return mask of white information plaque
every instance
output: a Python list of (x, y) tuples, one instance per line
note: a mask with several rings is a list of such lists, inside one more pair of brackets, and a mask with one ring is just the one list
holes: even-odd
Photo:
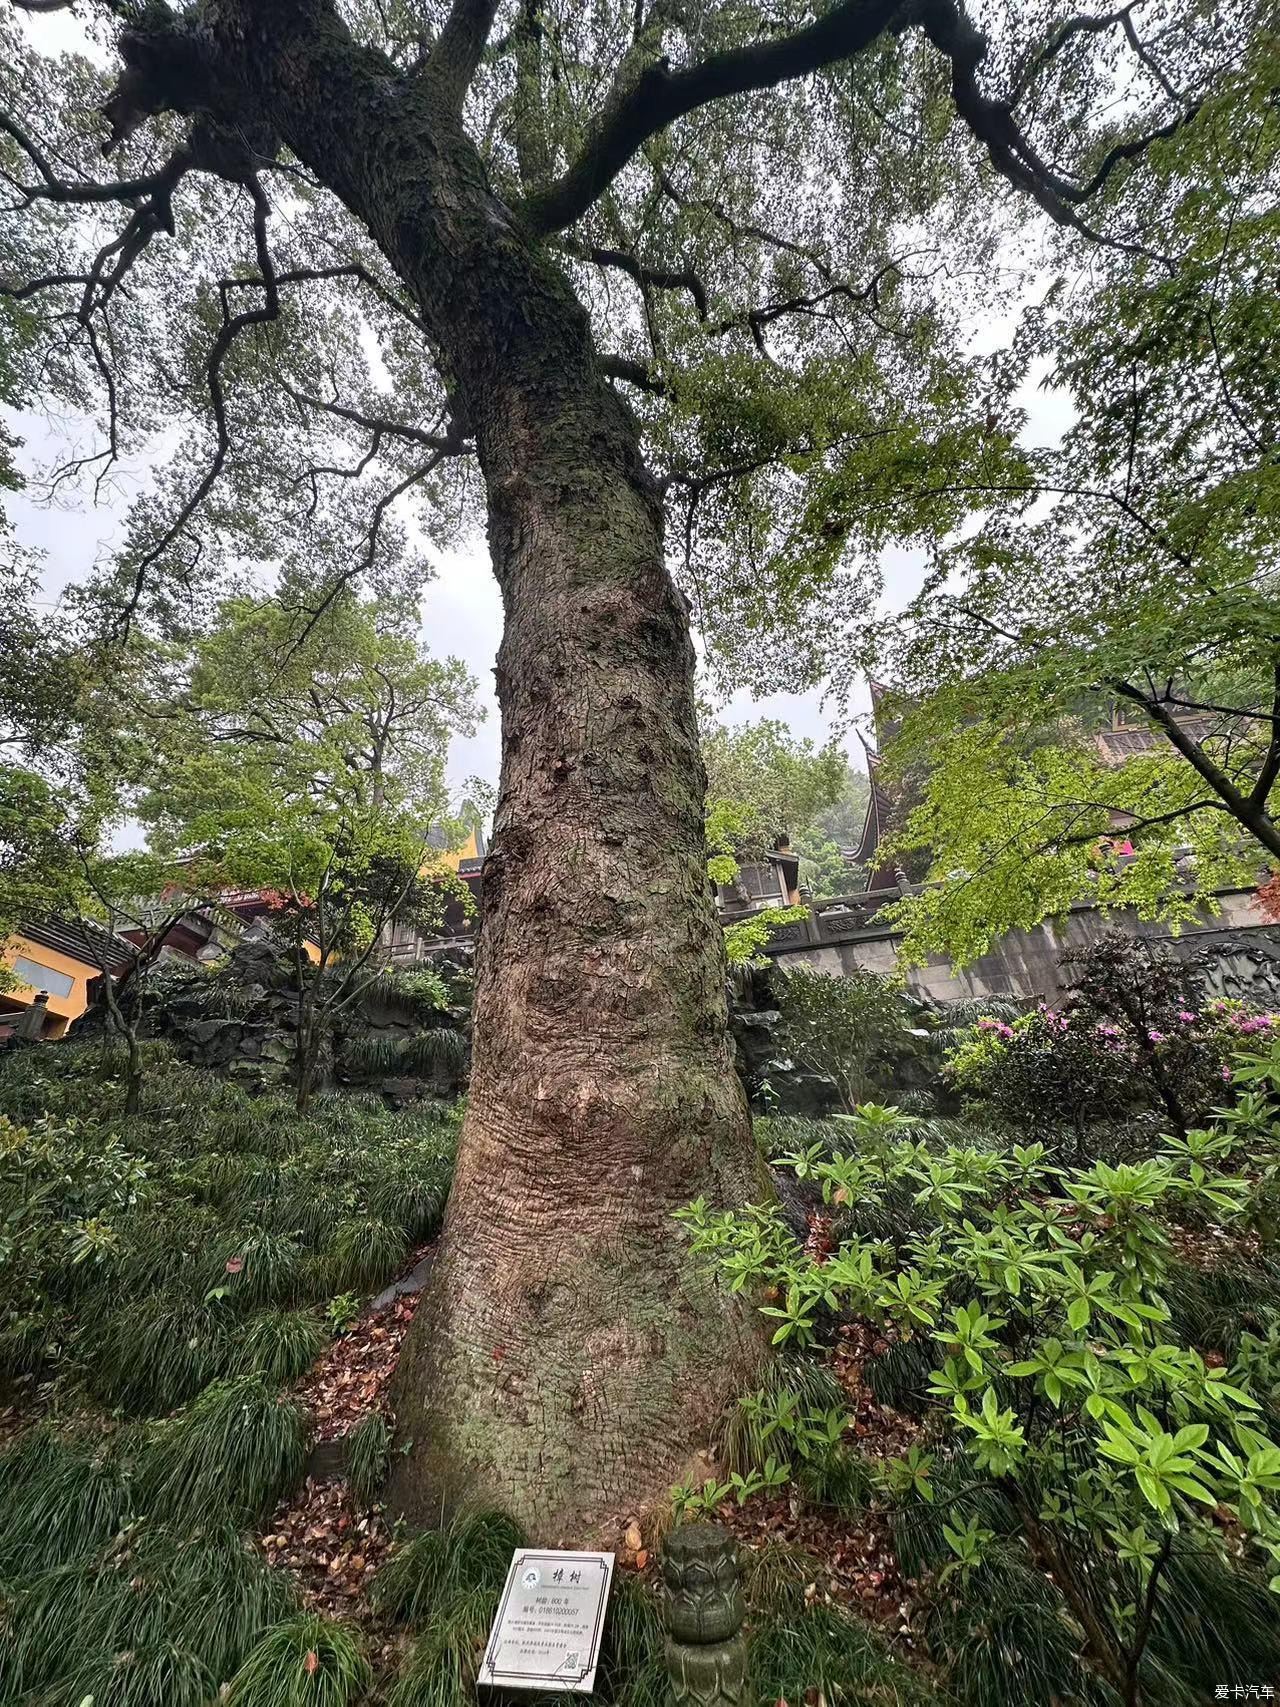
[(521, 1549), (515, 1552), (482, 1664), (479, 1681), (492, 1687), (592, 1691), (614, 1563), (615, 1554)]

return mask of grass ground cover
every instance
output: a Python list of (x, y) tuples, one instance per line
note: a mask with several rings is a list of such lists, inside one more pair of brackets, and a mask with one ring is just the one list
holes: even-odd
[[(394, 1113), (361, 1098), (319, 1099), (308, 1116), (151, 1049), (143, 1114), (125, 1123), (111, 1061), (95, 1047), (61, 1046), (11, 1058), (0, 1086), (0, 1370), (12, 1439), (0, 1456), (0, 1701), (31, 1707), (214, 1707), (474, 1707), (476, 1666), (517, 1533), (501, 1514), (466, 1512), (438, 1533), (399, 1536), (378, 1495), (397, 1444), (385, 1392), (414, 1297), (369, 1314), (368, 1295), (403, 1272), (439, 1224), (458, 1122), (449, 1109)], [(961, 1287), (954, 1269), (921, 1320), (910, 1315), (925, 1293), (840, 1295), (842, 1265), (869, 1246), (886, 1279), (921, 1268), (920, 1243), (942, 1249), (966, 1220), (983, 1235), (1009, 1224), (1008, 1142), (971, 1111), (953, 1125), (862, 1112), (857, 1190), (841, 1173), (849, 1123), (767, 1123), (761, 1144), (801, 1190), (784, 1237), (764, 1228), (750, 1283), (779, 1326), (807, 1316), (787, 1292), (797, 1278), (831, 1296), (787, 1340), (764, 1388), (743, 1398), (708, 1448), (712, 1487), (686, 1489), (684, 1504), (717, 1511), (744, 1543), (753, 1701), (990, 1707), (1013, 1700), (1077, 1707), (1125, 1707), (1126, 1693), (1096, 1665), (1085, 1624), (1028, 1542), (1019, 1489), (1054, 1494), (1045, 1464), (993, 1475), (964, 1456), (955, 1417), (930, 1388), (940, 1361), (964, 1348), (936, 1339)], [(1280, 1265), (1270, 1246), (1270, 1165), (1253, 1141), (1272, 1119), (1261, 1079), (1205, 1174), (1217, 1190), (1250, 1148), (1240, 1214), (1183, 1196), (1143, 1208), (1162, 1265), (1160, 1334), (1254, 1397), (1250, 1427), (1273, 1439), (1280, 1410)], [(1280, 1623), (1237, 1498), (1212, 1547), (1185, 1521), (1165, 1563), (1135, 1701), (1193, 1707), (1221, 1681), (1280, 1673)], [(657, 1707), (666, 1697), (655, 1567), (664, 1515), (645, 1514), (624, 1538), (596, 1694), (616, 1707)], [(1120, 1561), (1115, 1538), (1083, 1580), (1122, 1636), (1141, 1604), (1142, 1562)], [(1040, 1376), (1011, 1376), (1012, 1342), (991, 1320), (1010, 1280), (992, 1267), (980, 1361), (1008, 1407), (1018, 1383), (1041, 1386), (1036, 1415), (1055, 1416)], [(330, 1479), (302, 1481), (308, 1449), (340, 1434), (347, 1442)], [(1114, 1205), (1085, 1204), (1072, 1238), (1116, 1236)], [(1062, 1191), (1047, 1171), (1032, 1198)]]

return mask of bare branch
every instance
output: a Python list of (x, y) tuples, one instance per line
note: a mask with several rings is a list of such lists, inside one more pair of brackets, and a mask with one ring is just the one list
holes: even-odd
[(327, 413), (380, 435), (389, 435), (447, 455), (463, 454), (471, 448), (466, 436), (454, 426), (444, 434), (429, 432), (410, 424), (372, 415), (335, 401), (328, 401), (300, 391), (281, 378), (280, 383), (284, 392), (300, 405)]
[(244, 184), (252, 199), (254, 240), (259, 272), (257, 283), (263, 292), (263, 305), (226, 318), (213, 344), (206, 369), (206, 377), (214, 418), (216, 439), (214, 455), (204, 476), (160, 540), (144, 553), (135, 566), (132, 592), (120, 625), (122, 633), (127, 634), (141, 598), (149, 569), (183, 532), (222, 472), (231, 444), (225, 398), (221, 382), (221, 367), (237, 336), (250, 327), (275, 321), (281, 310), (275, 271), (267, 239), (268, 199), (257, 176), (250, 173)]

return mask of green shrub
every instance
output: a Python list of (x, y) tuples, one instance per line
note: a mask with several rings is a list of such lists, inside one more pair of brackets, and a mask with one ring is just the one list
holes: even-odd
[(848, 1109), (875, 1093), (883, 1078), (886, 1059), (909, 1026), (909, 1015), (899, 987), (889, 979), (861, 968), (835, 979), (809, 971), (793, 971), (782, 977), (779, 1001), (785, 1041), (803, 1064), (834, 1079)]
[(499, 1513), (477, 1511), (460, 1513), (445, 1529), (420, 1533), (394, 1550), (372, 1584), (372, 1599), (378, 1611), (413, 1626), (418, 1637), (389, 1697), (388, 1707), (458, 1707), (474, 1702), (475, 1669), (515, 1548), (525, 1544), (526, 1537), (512, 1521)]
[[(790, 1349), (817, 1342), (833, 1312), (851, 1312), (877, 1325), (902, 1348), (891, 1374), (926, 1424), (922, 1445), (876, 1470), (883, 1491), (897, 1506), (898, 1554), (908, 1575), (936, 1572), (947, 1588), (933, 1625), (962, 1700), (1037, 1699), (1109, 1700), (1139, 1674), (1151, 1700), (1194, 1700), (1208, 1646), (1187, 1640), (1197, 1621), (1177, 1610), (1178, 1595), (1217, 1572), (1220, 1597), (1242, 1610), (1241, 1652), (1280, 1654), (1280, 1611), (1257, 1598), (1261, 1581), (1280, 1594), (1280, 1449), (1264, 1433), (1277, 1379), (1269, 1341), (1242, 1333), (1248, 1310), (1275, 1299), (1270, 1257), (1234, 1264), (1185, 1288), (1177, 1310), (1193, 1336), (1212, 1332), (1225, 1356), (1209, 1360), (1204, 1339), (1179, 1335), (1172, 1306), (1171, 1227), (1243, 1224), (1280, 1169), (1280, 1042), (1236, 1069), (1236, 1087), (1266, 1086), (1208, 1128), (1168, 1137), (1154, 1156), (1115, 1166), (1055, 1167), (1041, 1144), (1006, 1149), (928, 1145), (890, 1111), (868, 1106), (843, 1124), (856, 1146), (848, 1154), (817, 1142), (785, 1161), (820, 1188), (832, 1216), (836, 1249), (820, 1259), (797, 1241), (774, 1203), (714, 1214), (703, 1200), (680, 1212), (698, 1251), (729, 1286), (763, 1288), (775, 1342)], [(851, 1478), (844, 1498), (865, 1497), (867, 1467), (838, 1449), (843, 1423), (778, 1384), (740, 1406), (739, 1450), (775, 1452), (818, 1493), (828, 1472)], [(1235, 1559), (1222, 1548), (1219, 1513), (1236, 1525), (1243, 1544)]]
[(254, 1226), (225, 1235), (212, 1252), (207, 1275), (209, 1292), (223, 1293), (234, 1303), (243, 1308), (256, 1309), (268, 1304), (286, 1304), (293, 1301), (299, 1290), (301, 1251), (297, 1241), (287, 1235)]
[(329, 1337), (317, 1316), (306, 1312), (278, 1310), (257, 1314), (245, 1325), (236, 1350), (235, 1373), (258, 1376), (269, 1386), (276, 1387), (294, 1382), (308, 1370), (328, 1344)]
[(221, 1518), (248, 1523), (266, 1516), (280, 1497), (299, 1483), (305, 1454), (304, 1412), (295, 1402), (281, 1400), (261, 1379), (249, 1376), (211, 1384), (181, 1415), (160, 1425), (141, 1465), (141, 1492), (149, 1510), (163, 1516), (193, 1523)]
[(371, 1686), (374, 1677), (360, 1637), (352, 1628), (312, 1614), (303, 1614), (265, 1633), (236, 1673), (225, 1699), (230, 1707), (353, 1707)]
[(425, 1015), (444, 1010), (449, 1006), (449, 987), (444, 977), (432, 966), (424, 966), (384, 969), (367, 987), (368, 998), (413, 1013)]
[(800, 1615), (805, 1611), (805, 1586), (815, 1581), (821, 1567), (818, 1559), (806, 1550), (775, 1538), (769, 1538), (743, 1553), (741, 1562), (744, 1597), (755, 1620)]
[(1166, 1126), (1180, 1134), (1205, 1117), (1221, 1093), (1223, 1069), (1243, 1042), (1280, 1025), (1280, 1016), (1259, 1014), (1237, 1000), (1200, 1001), (1191, 970), (1170, 951), (1115, 933), (1060, 962), (1073, 981), (1061, 1003), (1006, 1021), (984, 1018), (957, 1039), (947, 1058), (946, 1077), (961, 1095), (1010, 1130), (1058, 1134), (1078, 1165), (1101, 1153), (1109, 1159), (1141, 1151)]
[(671, 1698), (669, 1678), (664, 1658), (664, 1627), (657, 1598), (649, 1581), (629, 1574), (615, 1574), (606, 1615), (595, 1692), (616, 1707), (666, 1707)]
[(85, 1336), (86, 1380), (90, 1392), (101, 1403), (134, 1414), (164, 1414), (190, 1401), (211, 1381), (226, 1373), (234, 1357), (231, 1311), (222, 1303), (198, 1301), (180, 1292), (157, 1291), (122, 1303), (95, 1331)]
[(368, 1196), (369, 1213), (376, 1220), (401, 1226), (410, 1241), (416, 1243), (428, 1239), (439, 1230), (443, 1217), (450, 1179), (452, 1158), (411, 1155), (404, 1159), (397, 1159), (395, 1169), (371, 1184)]
[(392, 1434), (385, 1417), (379, 1412), (372, 1412), (361, 1420), (346, 1443), (346, 1463), (348, 1480), (358, 1503), (364, 1506), (372, 1503), (385, 1482), (389, 1471)]
[(0, 1457), (0, 1508), (5, 1513), (0, 1529), (0, 1582), (74, 1563), (94, 1554), (123, 1527), (136, 1502), (126, 1439), (93, 1433), (64, 1437), (45, 1424), (29, 1430)]
[(793, 1430), (779, 1424), (779, 1405), (786, 1417), (802, 1418), (839, 1409), (842, 1416), (847, 1396), (830, 1368), (811, 1359), (784, 1355), (767, 1364), (761, 1388), (755, 1393), (742, 1396), (728, 1411), (717, 1438), (718, 1454), (729, 1471), (746, 1475), (761, 1469), (770, 1456), (790, 1464), (802, 1457), (801, 1444)]
[(436, 1074), (455, 1075), (465, 1065), (467, 1046), (465, 1035), (451, 1028), (438, 1027), (414, 1032), (401, 1037), (387, 1036), (366, 1036), (352, 1042), (345, 1051), (344, 1066), (349, 1073), (368, 1078), (404, 1077), (433, 1078)]
[[(305, 1118), (283, 1097), (250, 1098), (241, 1087), (175, 1060), (162, 1045), (148, 1045), (146, 1112), (121, 1138), (121, 1085), (102, 1077), (99, 1047), (72, 1043), (16, 1055), (5, 1063), (6, 1107), (28, 1125), (0, 1119), (0, 1226), (4, 1227), (5, 1261), (0, 1264), (0, 1376), (58, 1378), (59, 1388), (132, 1414), (167, 1414), (228, 1373), (259, 1370), (273, 1380), (290, 1380), (305, 1367), (306, 1328), (282, 1319), (287, 1308), (321, 1304), (339, 1289), (372, 1289), (398, 1270), (409, 1245), (437, 1228), (449, 1185), (458, 1120), (441, 1109), (394, 1112), (355, 1097), (319, 1097)], [(333, 1230), (344, 1225), (341, 1280), (333, 1278)], [(279, 1333), (253, 1320), (271, 1310)]]

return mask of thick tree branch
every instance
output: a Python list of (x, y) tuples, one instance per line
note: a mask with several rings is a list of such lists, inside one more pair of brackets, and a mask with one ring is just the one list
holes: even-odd
[(519, 209), (528, 225), (542, 235), (564, 229), (584, 213), (647, 140), (683, 116), (714, 100), (773, 86), (859, 53), (906, 16), (900, 0), (842, 0), (812, 24), (790, 35), (720, 52), (684, 70), (672, 73), (662, 61), (651, 62), (625, 84), (612, 90), (578, 157), (554, 185), (525, 199)]
[[(1138, 835), (1147, 830), (1179, 822), (1205, 811), (1217, 811), (1231, 816), (1229, 808), (1222, 801), (1203, 799), (1164, 812), (1148, 816), (1133, 815), (1124, 806), (1102, 801), (1077, 801), (1070, 804), (1075, 808), (1124, 814), (1130, 821), (1121, 826), (1127, 835)], [(1050, 851), (1054, 846), (1065, 847), (1090, 846), (1098, 841), (1096, 828), (1085, 832), (1055, 838), (1042, 844), (1038, 851), (1042, 853)]]
[(628, 383), (656, 395), (666, 396), (671, 394), (671, 388), (667, 381), (640, 362), (615, 355), (603, 354), (598, 357), (598, 365), (601, 372), (607, 378)]
[(693, 300), (700, 319), (705, 320), (708, 315), (708, 296), (705, 286), (692, 268), (670, 269), (648, 267), (632, 254), (616, 249), (576, 244), (566, 241), (560, 246), (569, 254), (599, 266), (623, 271), (639, 285), (659, 289), (688, 291)]
[(1073, 205), (1088, 201), (1104, 187), (1117, 166), (1144, 153), (1153, 143), (1173, 135), (1196, 114), (1194, 105), (1155, 131), (1114, 145), (1086, 184), (1075, 184), (1059, 175), (1042, 160), (1014, 118), (1012, 102), (993, 99), (982, 92), (978, 72), (989, 50), (986, 37), (976, 28), (956, 0), (925, 0), (917, 16), (926, 36), (950, 63), (952, 96), (956, 109), (974, 136), (985, 145), (993, 166), (1009, 183), (1029, 194), (1056, 223), (1075, 229), (1095, 241), (1103, 241), (1126, 252), (1139, 253), (1158, 260), (1145, 246), (1122, 239), (1106, 238), (1083, 220)]
[[(790, 35), (727, 50), (674, 73), (659, 59), (635, 71), (631, 54), (576, 159), (556, 183), (525, 198), (519, 209), (530, 226), (541, 235), (566, 228), (584, 213), (650, 137), (707, 103), (801, 77), (864, 51), (885, 31), (900, 32), (914, 22), (950, 63), (955, 108), (975, 137), (985, 145), (993, 165), (1014, 186), (1028, 193), (1058, 223), (1124, 249), (1148, 253), (1138, 245), (1100, 236), (1074, 209), (1100, 192), (1118, 166), (1143, 154), (1155, 142), (1171, 136), (1195, 115), (1196, 105), (1187, 106), (1162, 127), (1113, 145), (1087, 182), (1077, 184), (1054, 170), (1040, 157), (1016, 121), (1011, 100), (995, 100), (983, 92), (977, 75), (988, 49), (987, 39), (955, 0), (839, 0), (820, 19)], [(1074, 19), (1077, 30), (1094, 26)], [(1122, 19), (1119, 13), (1107, 19), (1107, 26)]]
[(454, 0), (454, 5), (420, 74), (441, 100), (454, 111), (460, 111), (468, 89), (483, 56), (498, 7), (498, 0)]
[(1260, 803), (1242, 792), (1232, 779), (1178, 721), (1167, 705), (1126, 680), (1117, 680), (1111, 684), (1118, 694), (1138, 705), (1150, 721), (1160, 728), (1175, 748), (1225, 804), (1237, 821), (1260, 841), (1274, 857), (1280, 858), (1280, 832)]
[(1272, 729), (1269, 743), (1250, 796), (1250, 804), (1265, 811), (1273, 787), (1280, 776), (1280, 662), (1276, 662), (1273, 673), (1272, 717)]

